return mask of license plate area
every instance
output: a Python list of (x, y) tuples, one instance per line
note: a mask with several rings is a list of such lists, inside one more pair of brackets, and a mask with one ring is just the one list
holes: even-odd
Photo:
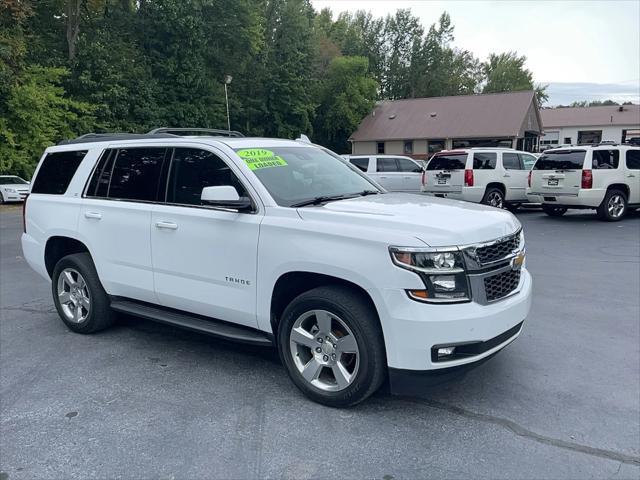
[(438, 177), (437, 180), (437, 184), (440, 185), (446, 185), (447, 183), (447, 178), (442, 177)]
[(559, 179), (548, 179), (548, 186), (558, 186), (559, 184)]

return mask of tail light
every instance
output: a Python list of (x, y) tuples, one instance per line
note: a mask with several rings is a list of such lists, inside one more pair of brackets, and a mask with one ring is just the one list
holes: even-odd
[(26, 233), (26, 210), (27, 202), (29, 194), (27, 194), (23, 202), (22, 209), (22, 217), (23, 229), (23, 233)]
[(591, 189), (593, 185), (593, 183), (592, 170), (582, 170), (581, 188), (586, 189)]
[(474, 179), (473, 170), (471, 169), (466, 169), (464, 173), (464, 180), (465, 186), (474, 186)]
[(531, 188), (532, 178), (532, 171), (530, 170), (528, 174), (528, 187)]
[(421, 180), (422, 186), (426, 186), (426, 172), (424, 169), (422, 172)]

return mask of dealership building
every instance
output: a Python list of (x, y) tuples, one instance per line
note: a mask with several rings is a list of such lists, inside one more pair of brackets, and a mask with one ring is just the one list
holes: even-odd
[(418, 158), (427, 158), (434, 153), (444, 149), (475, 147), (510, 147), (533, 152), (537, 151), (542, 130), (542, 121), (533, 90), (516, 92), (476, 95), (420, 98), (378, 102), (370, 114), (365, 117), (350, 139), (353, 154), (402, 154)]
[(542, 109), (540, 113), (544, 130), (544, 134), (541, 138), (540, 144), (541, 148), (548, 148), (565, 144), (588, 144), (599, 143), (603, 141), (612, 141), (618, 143), (626, 143), (632, 138), (640, 138), (640, 105), (623, 105), (621, 106), (608, 106), (565, 108)]

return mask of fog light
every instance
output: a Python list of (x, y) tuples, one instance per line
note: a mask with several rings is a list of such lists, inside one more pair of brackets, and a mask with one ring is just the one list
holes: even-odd
[(455, 350), (455, 347), (445, 347), (441, 348), (438, 348), (437, 352), (438, 358), (449, 356), (453, 354)]

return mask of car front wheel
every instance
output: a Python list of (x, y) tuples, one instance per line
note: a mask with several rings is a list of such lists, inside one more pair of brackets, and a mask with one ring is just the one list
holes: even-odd
[(278, 330), (278, 346), (281, 359), (294, 383), (303, 393), (316, 402), (333, 407), (345, 407), (357, 404), (373, 394), (383, 382), (386, 372), (386, 360), (382, 333), (376, 312), (362, 294), (347, 288), (328, 286), (313, 289), (298, 296), (285, 309)]

